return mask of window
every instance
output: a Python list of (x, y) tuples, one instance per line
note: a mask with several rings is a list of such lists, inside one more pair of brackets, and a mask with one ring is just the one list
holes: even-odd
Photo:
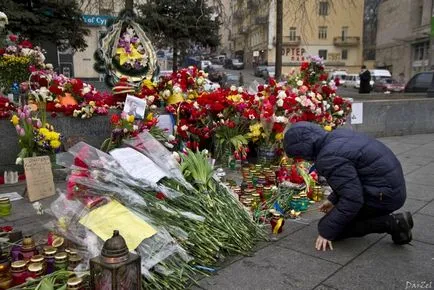
[(296, 39), (296, 27), (290, 27), (289, 34), (289, 40), (291, 41), (295, 41)]
[(418, 87), (429, 88), (431, 84), (433, 76), (433, 74), (431, 73), (420, 73), (415, 79), (415, 86)]
[(423, 60), (428, 59), (429, 43), (430, 42), (426, 42), (422, 43), (419, 43), (415, 45), (414, 46), (414, 51), (413, 60), (417, 61), (418, 60)]
[(319, 2), (319, 15), (324, 16), (328, 15), (328, 11), (329, 5), (328, 1), (323, 1)]
[(347, 49), (343, 49), (341, 53), (341, 59), (343, 60), (347, 60), (348, 58), (348, 51)]
[(319, 31), (318, 38), (321, 39), (327, 39), (327, 26), (319, 26)]
[(348, 28), (349, 27), (345, 26), (343, 27), (342, 28), (341, 34), (342, 40), (345, 40), (348, 36)]
[(319, 56), (325, 60), (327, 59), (327, 50), (319, 50), (318, 53)]

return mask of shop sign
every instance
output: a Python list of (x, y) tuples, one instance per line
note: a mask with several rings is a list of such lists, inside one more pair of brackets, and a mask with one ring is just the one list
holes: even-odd
[(107, 25), (107, 21), (112, 18), (113, 18), (112, 16), (102, 15), (82, 15), (83, 20), (85, 24), (93, 26), (103, 26)]
[(295, 62), (305, 61), (306, 59), (307, 58), (303, 55), (307, 52), (306, 51), (304, 48), (296, 47), (283, 47), (282, 50), (282, 56), (289, 58), (290, 61), (297, 61)]

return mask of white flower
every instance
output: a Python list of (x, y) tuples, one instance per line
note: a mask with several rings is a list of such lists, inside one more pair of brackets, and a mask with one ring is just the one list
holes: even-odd
[(307, 94), (312, 98), (315, 98), (315, 93), (311, 91)]
[(322, 81), (322, 84), (325, 85), (328, 83), (326, 81)]
[(332, 80), (331, 80), (328, 85), (331, 87), (335, 87), (335, 82)]
[(243, 87), (239, 86), (241, 87), (238, 87), (238, 93), (243, 93), (244, 90)]
[(257, 102), (261, 101), (260, 100), (259, 96), (255, 96), (254, 100)]
[(193, 104), (193, 106), (195, 109), (199, 109), (200, 108), (199, 104), (195, 101)]
[(123, 131), (125, 134), (129, 131), (128, 130), (127, 128), (124, 128)]
[(276, 103), (278, 107), (282, 107), (284, 103), (283, 99), (278, 99)]
[(200, 85), (202, 85), (204, 82), (204, 78), (203, 77), (199, 77), (197, 80), (197, 84)]
[(322, 112), (321, 107), (320, 109), (319, 107), (315, 110), (317, 114), (321, 114)]
[(187, 131), (188, 130), (188, 126), (187, 125), (183, 125), (181, 128), (182, 131)]
[(171, 93), (169, 89), (166, 89), (165, 91), (164, 89), (163, 96), (167, 98), (168, 97), (170, 97)]
[(218, 113), (217, 116), (219, 118), (223, 118), (224, 117), (223, 113)]
[(249, 116), (248, 116), (250, 120), (254, 120), (255, 118), (254, 114), (249, 114)]
[(138, 130), (138, 126), (137, 125), (133, 125), (133, 129), (134, 131)]
[(28, 48), (22, 48), (21, 51), (22, 55), (25, 56), (30, 56), (33, 52), (33, 50)]
[[(84, 114), (80, 117), (83, 119), (85, 119), (87, 117), (86, 114)], [(126, 133), (126, 132), (125, 131), (125, 133)]]
[(73, 117), (77, 117), (80, 112), (79, 110), (74, 110), (73, 113)]
[(303, 81), (302, 80), (298, 80), (297, 82), (297, 86), (302, 86), (303, 85)]
[(316, 96), (317, 99), (321, 101), (323, 99), (322, 95), (318, 93)]
[(287, 97), (287, 96), (285, 92), (286, 91), (281, 90), (281, 92), (280, 90), (277, 97), (280, 99), (283, 99)]
[(38, 215), (40, 215), (44, 214), (44, 210), (41, 203), (39, 202), (34, 202), (32, 205), (35, 210), (36, 210)]
[(334, 105), (334, 110), (337, 111), (339, 110), (339, 106), (338, 105)]
[(16, 165), (21, 165), (23, 163), (23, 159), (19, 157), (16, 159)]
[(274, 116), (274, 121), (277, 123), (284, 123), (284, 124), (288, 123), (289, 119), (284, 116)]
[(330, 109), (331, 105), (329, 104), (327, 104), (326, 107), (326, 109)]
[(301, 102), (301, 98), (300, 97), (296, 97), (295, 100), (300, 103)]
[(168, 141), (174, 141), (175, 140), (175, 136), (174, 136), (170, 134), (168, 137)]
[(48, 63), (45, 65), (46, 69), (51, 70), (53, 70), (53, 65), (50, 63)]
[(171, 149), (175, 146), (174, 145), (167, 142), (164, 143), (164, 144), (167, 148)]
[(90, 92), (92, 91), (90, 90), (92, 90), (90, 86), (84, 86), (82, 90), (82, 94), (84, 95)]
[(179, 86), (175, 86), (173, 89), (174, 93), (181, 93), (182, 91), (182, 90)]
[(344, 114), (343, 110), (340, 110), (336, 113), (340, 116), (342, 116)]
[(293, 93), (298, 94), (298, 89), (294, 88), (292, 90)]
[(153, 104), (153, 105), (150, 106), (150, 109), (153, 110), (157, 109), (157, 106)]
[(231, 91), (236, 91), (237, 89), (235, 85), (232, 85), (230, 88)]
[(148, 97), (148, 101), (149, 103), (153, 103), (155, 99), (155, 96), (151, 95), (149, 96)]

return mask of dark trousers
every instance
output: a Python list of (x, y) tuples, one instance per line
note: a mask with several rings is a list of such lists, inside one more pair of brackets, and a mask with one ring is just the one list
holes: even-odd
[(359, 212), (355, 218), (348, 224), (342, 232), (335, 240), (339, 240), (354, 237), (361, 237), (371, 233), (390, 233), (391, 229), (391, 215), (392, 211), (378, 209), (370, 207), (363, 207)]

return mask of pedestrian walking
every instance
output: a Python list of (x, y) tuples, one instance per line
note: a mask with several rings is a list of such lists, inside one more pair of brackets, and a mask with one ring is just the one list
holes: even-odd
[(359, 93), (361, 94), (365, 94), (370, 93), (371, 89), (371, 85), (370, 83), (371, 79), (371, 75), (370, 73), (367, 69), (365, 65), (364, 64), (361, 68), (361, 73), (359, 74), (360, 82)]
[(284, 148), (288, 157), (301, 158), (314, 162), (318, 174), (326, 179), (333, 191), (328, 198), (320, 207), (320, 211), (324, 212), (325, 216), (319, 221), (318, 228), (319, 234), (316, 241), (317, 250), (326, 250), (328, 245), (332, 250), (332, 241), (353, 237), (360, 237), (372, 233), (387, 233), (391, 235), (393, 242), (400, 245), (409, 243), (412, 239), (413, 218), (409, 212), (399, 213), (393, 213), (404, 205), (406, 198), (406, 187), (401, 164), (392, 151), (381, 142), (365, 135), (348, 129), (341, 128), (328, 132), (318, 125), (308, 122), (299, 122), (290, 127), (285, 134), (284, 143)]

